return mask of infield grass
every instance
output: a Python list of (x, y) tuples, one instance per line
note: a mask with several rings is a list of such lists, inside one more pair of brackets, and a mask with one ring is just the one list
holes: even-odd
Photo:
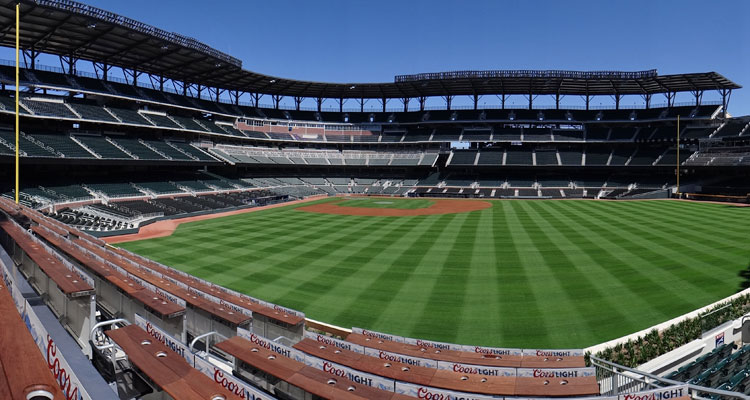
[[(581, 348), (640, 330), (736, 293), (743, 283), (740, 271), (750, 268), (750, 209), (723, 205), (666, 201), (560, 201), (498, 200), (488, 209), (468, 213), (402, 217), (343, 216), (294, 211), (307, 203), (179, 225), (173, 236), (120, 244), (124, 248), (234, 290), (305, 312), (308, 317), (346, 327), (357, 326), (399, 335), (468, 344), (531, 348)], [(360, 206), (389, 206), (378, 202), (393, 201), (391, 206), (402, 207), (411, 200), (374, 198), (365, 200), (349, 200)], [(424, 200), (418, 199), (408, 206), (424, 207)]]

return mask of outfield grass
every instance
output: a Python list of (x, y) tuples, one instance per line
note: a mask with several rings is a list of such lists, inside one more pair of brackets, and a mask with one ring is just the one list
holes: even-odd
[[(404, 217), (343, 216), (301, 212), (291, 206), (180, 225), (173, 236), (121, 244), (125, 248), (218, 284), (273, 302), (304, 311), (309, 317), (347, 327), (356, 326), (402, 335), (459, 343), (512, 347), (543, 348), (584, 347), (643, 329), (735, 293), (743, 283), (739, 272), (750, 267), (750, 208), (670, 201), (549, 201), (501, 200), (486, 210), (457, 214)], [(395, 200), (401, 208), (407, 200)]]

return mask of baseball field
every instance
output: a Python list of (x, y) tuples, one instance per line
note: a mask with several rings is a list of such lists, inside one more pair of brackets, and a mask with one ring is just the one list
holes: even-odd
[(669, 201), (495, 200), (491, 201), (369, 198), (340, 200), (333, 198), (182, 224), (170, 236), (118, 244), (124, 248), (234, 290), (305, 312), (308, 317), (346, 327), (356, 326), (405, 336), (466, 344), (532, 348), (581, 348), (640, 330), (736, 293), (745, 282), (741, 272), (750, 268), (750, 207)]

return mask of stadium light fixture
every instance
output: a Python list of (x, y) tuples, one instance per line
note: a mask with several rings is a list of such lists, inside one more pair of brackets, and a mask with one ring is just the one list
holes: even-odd
[(276, 83), (276, 79), (272, 79), (268, 82), (272, 84), (275, 83)]
[(351, 90), (355, 89), (356, 87), (356, 85), (352, 85), (348, 88)]

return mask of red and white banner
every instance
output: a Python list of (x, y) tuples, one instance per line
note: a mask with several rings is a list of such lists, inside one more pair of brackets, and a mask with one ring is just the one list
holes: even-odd
[(215, 382), (241, 399), (248, 400), (270, 400), (275, 398), (261, 391), (256, 389), (239, 379), (235, 378), (232, 374), (217, 367), (199, 356), (195, 356), (195, 368), (204, 374), (212, 378)]
[(526, 356), (554, 357), (562, 357), (581, 356), (585, 355), (582, 349), (523, 349), (523, 355)]
[(91, 396), (88, 394), (73, 370), (58, 350), (56, 344), (35, 314), (30, 304), (25, 301), (24, 314), (22, 316), (45, 359), (49, 368), (67, 400), (91, 400)]
[(396, 393), (421, 399), (430, 400), (484, 400), (497, 399), (492, 396), (481, 395), (468, 393), (450, 391), (397, 381), (396, 384)]
[(394, 380), (371, 374), (352, 369), (342, 365), (307, 355), (305, 358), (305, 364), (313, 367), (333, 376), (346, 378), (356, 383), (388, 391), (394, 391), (395, 385)]
[(406, 342), (404, 337), (387, 334), (355, 327), (353, 327), (352, 332), (357, 334), (361, 334), (368, 337), (382, 339), (402, 343)]
[(163, 344), (184, 358), (192, 366), (194, 366), (194, 355), (190, 352), (189, 347), (173, 337), (163, 330), (144, 318), (135, 313), (134, 324), (144, 330), (152, 337), (159, 342)]
[(673, 399), (689, 395), (687, 385), (678, 385), (674, 386), (647, 391), (619, 395), (619, 400), (662, 400)]
[(408, 356), (400, 354), (366, 347), (365, 350), (366, 355), (388, 361), (397, 362), (415, 366), (431, 368), (438, 368), (438, 362), (434, 360)]
[(288, 346), (274, 342), (262, 336), (256, 334), (248, 330), (238, 327), (237, 331), (237, 335), (248, 340), (254, 344), (295, 360), (299, 362), (304, 362), (306, 356), (303, 352)]
[(471, 374), (489, 376), (494, 376), (511, 377), (516, 376), (516, 368), (500, 367), (485, 366), (465, 364), (442, 361), (438, 361), (438, 369), (449, 370), (455, 372), (466, 374)]
[(347, 350), (361, 354), (365, 354), (365, 348), (359, 345), (330, 337), (305, 330), (304, 333), (304, 337), (315, 341), (324, 345), (332, 346), (340, 349)]
[(547, 369), (535, 368), (520, 368), (516, 369), (516, 374), (518, 377), (533, 378), (574, 378), (590, 376), (595, 376), (595, 367), (586, 367), (584, 368), (551, 368)]

